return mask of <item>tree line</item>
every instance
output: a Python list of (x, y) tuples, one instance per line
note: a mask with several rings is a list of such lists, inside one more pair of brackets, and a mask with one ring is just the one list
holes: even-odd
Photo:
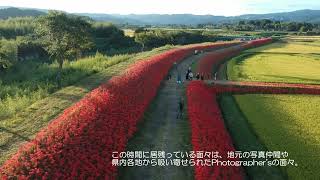
[(168, 44), (177, 45), (183, 45), (187, 44), (204, 42), (215, 41), (217, 40), (217, 37), (214, 35), (206, 32), (202, 30), (194, 30), (190, 31), (186, 30), (162, 30), (158, 29), (154, 30), (139, 28), (135, 30), (135, 41), (141, 44), (142, 50), (146, 48), (151, 48), (161, 46)]
[(236, 22), (232, 23), (216, 24), (216, 25), (208, 23), (209, 24), (200, 24), (196, 27), (199, 28), (218, 28), (237, 31), (278, 31), (299, 32), (308, 32), (311, 34), (320, 34), (320, 24), (316, 24), (303, 22), (289, 22), (275, 21), (268, 19), (262, 19), (260, 20), (243, 20)]
[(61, 72), (64, 61), (76, 60), (86, 55), (95, 54), (97, 51), (102, 53), (112, 51), (119, 52), (122, 50), (127, 53), (131, 51), (137, 51), (150, 49), (168, 44), (184, 44), (197, 43), (207, 41), (215, 41), (214, 35), (207, 34), (203, 31), (177, 31), (155, 30), (148, 30), (141, 28), (136, 29), (133, 37), (126, 36), (124, 31), (112, 24), (103, 22), (96, 22), (87, 17), (78, 16), (57, 11), (49, 11), (48, 14), (34, 18), (29, 17), (23, 18), (11, 18), (0, 21), (0, 72), (15, 65), (19, 61), (39, 59), (47, 61), (55, 60), (59, 65), (57, 80), (59, 87), (61, 82)]

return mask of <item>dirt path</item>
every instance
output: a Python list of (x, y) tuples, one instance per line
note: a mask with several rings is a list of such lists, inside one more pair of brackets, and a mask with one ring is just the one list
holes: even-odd
[[(189, 123), (186, 117), (186, 113), (183, 113), (183, 117), (177, 119), (178, 105), (179, 99), (184, 96), (184, 92), (186, 83), (180, 84), (176, 84), (177, 72), (174, 67), (170, 72), (172, 76), (171, 80), (164, 81), (160, 89), (156, 98), (151, 105), (143, 122), (138, 128), (139, 130), (129, 142), (127, 147), (127, 151), (163, 151), (171, 153), (178, 151), (186, 152), (192, 150), (190, 139), (191, 134), (190, 133)], [(174, 179), (193, 179), (193, 168), (189, 167), (177, 167), (173, 166), (155, 167), (132, 167), (120, 168), (120, 175), (119, 179), (167, 179), (165, 180)], [(177, 69), (181, 72), (181, 79), (185, 82), (185, 73), (192, 63), (202, 57), (205, 53), (204, 54), (192, 56), (187, 58), (177, 65)], [(186, 108), (186, 101), (184, 106)]]

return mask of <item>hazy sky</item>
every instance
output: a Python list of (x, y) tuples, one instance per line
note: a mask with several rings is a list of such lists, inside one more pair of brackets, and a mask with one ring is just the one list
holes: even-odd
[(221, 15), (230, 16), (244, 14), (277, 12), (290, 11), (301, 9), (320, 9), (320, 0), (0, 0), (0, 6), (7, 6), (26, 7), (46, 9), (53, 9), (71, 12), (107, 13), (128, 14), (132, 13), (139, 14), (147, 14), (151, 13), (166, 14), (179, 14), (184, 13)]

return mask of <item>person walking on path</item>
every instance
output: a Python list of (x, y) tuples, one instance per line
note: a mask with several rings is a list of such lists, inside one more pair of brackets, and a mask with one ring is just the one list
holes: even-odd
[(200, 77), (202, 81), (203, 79), (204, 81), (204, 74), (202, 72)]
[(181, 74), (181, 73), (177, 68), (177, 83), (180, 84), (182, 83)]
[(198, 81), (200, 78), (200, 73), (197, 73), (196, 78)]
[(172, 77), (170, 73), (169, 73), (167, 77), (167, 80), (171, 80)]
[(173, 67), (174, 65), (174, 70), (178, 71), (177, 70), (177, 62), (174, 62)]
[(189, 80), (189, 74), (187, 70), (185, 77), (186, 81)]
[(193, 73), (191, 71), (189, 74), (189, 80), (193, 80)]
[[(193, 76), (192, 71), (191, 67), (189, 67), (186, 74), (186, 80), (191, 80), (190, 77), (190, 76)], [(192, 74), (192, 75), (191, 75), (191, 74)]]
[(179, 74), (178, 72), (177, 79), (177, 83), (180, 84), (182, 83), (181, 76), (180, 72)]
[(184, 106), (184, 99), (181, 97), (179, 101), (179, 106), (177, 115), (177, 119), (182, 118)]
[(191, 73), (192, 71), (191, 67), (189, 67), (187, 73)]

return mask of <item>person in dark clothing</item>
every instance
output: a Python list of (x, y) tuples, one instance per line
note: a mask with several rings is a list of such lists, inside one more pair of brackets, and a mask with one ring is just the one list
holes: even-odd
[(177, 62), (174, 62), (174, 66), (173, 64), (175, 70), (177, 71)]
[(201, 80), (204, 80), (204, 76), (202, 72), (201, 74), (201, 78), (200, 76)]
[(182, 83), (181, 74), (179, 70), (177, 70), (177, 83), (180, 84)]
[(182, 98), (180, 98), (179, 103), (179, 107), (178, 111), (179, 111), (177, 115), (177, 119), (182, 118), (184, 106), (184, 99)]
[(193, 80), (193, 73), (191, 71), (189, 74), (189, 79), (190, 81)]
[(200, 73), (197, 73), (196, 78), (198, 81), (200, 78)]
[(192, 71), (191, 67), (189, 67), (187, 73), (191, 73)]

